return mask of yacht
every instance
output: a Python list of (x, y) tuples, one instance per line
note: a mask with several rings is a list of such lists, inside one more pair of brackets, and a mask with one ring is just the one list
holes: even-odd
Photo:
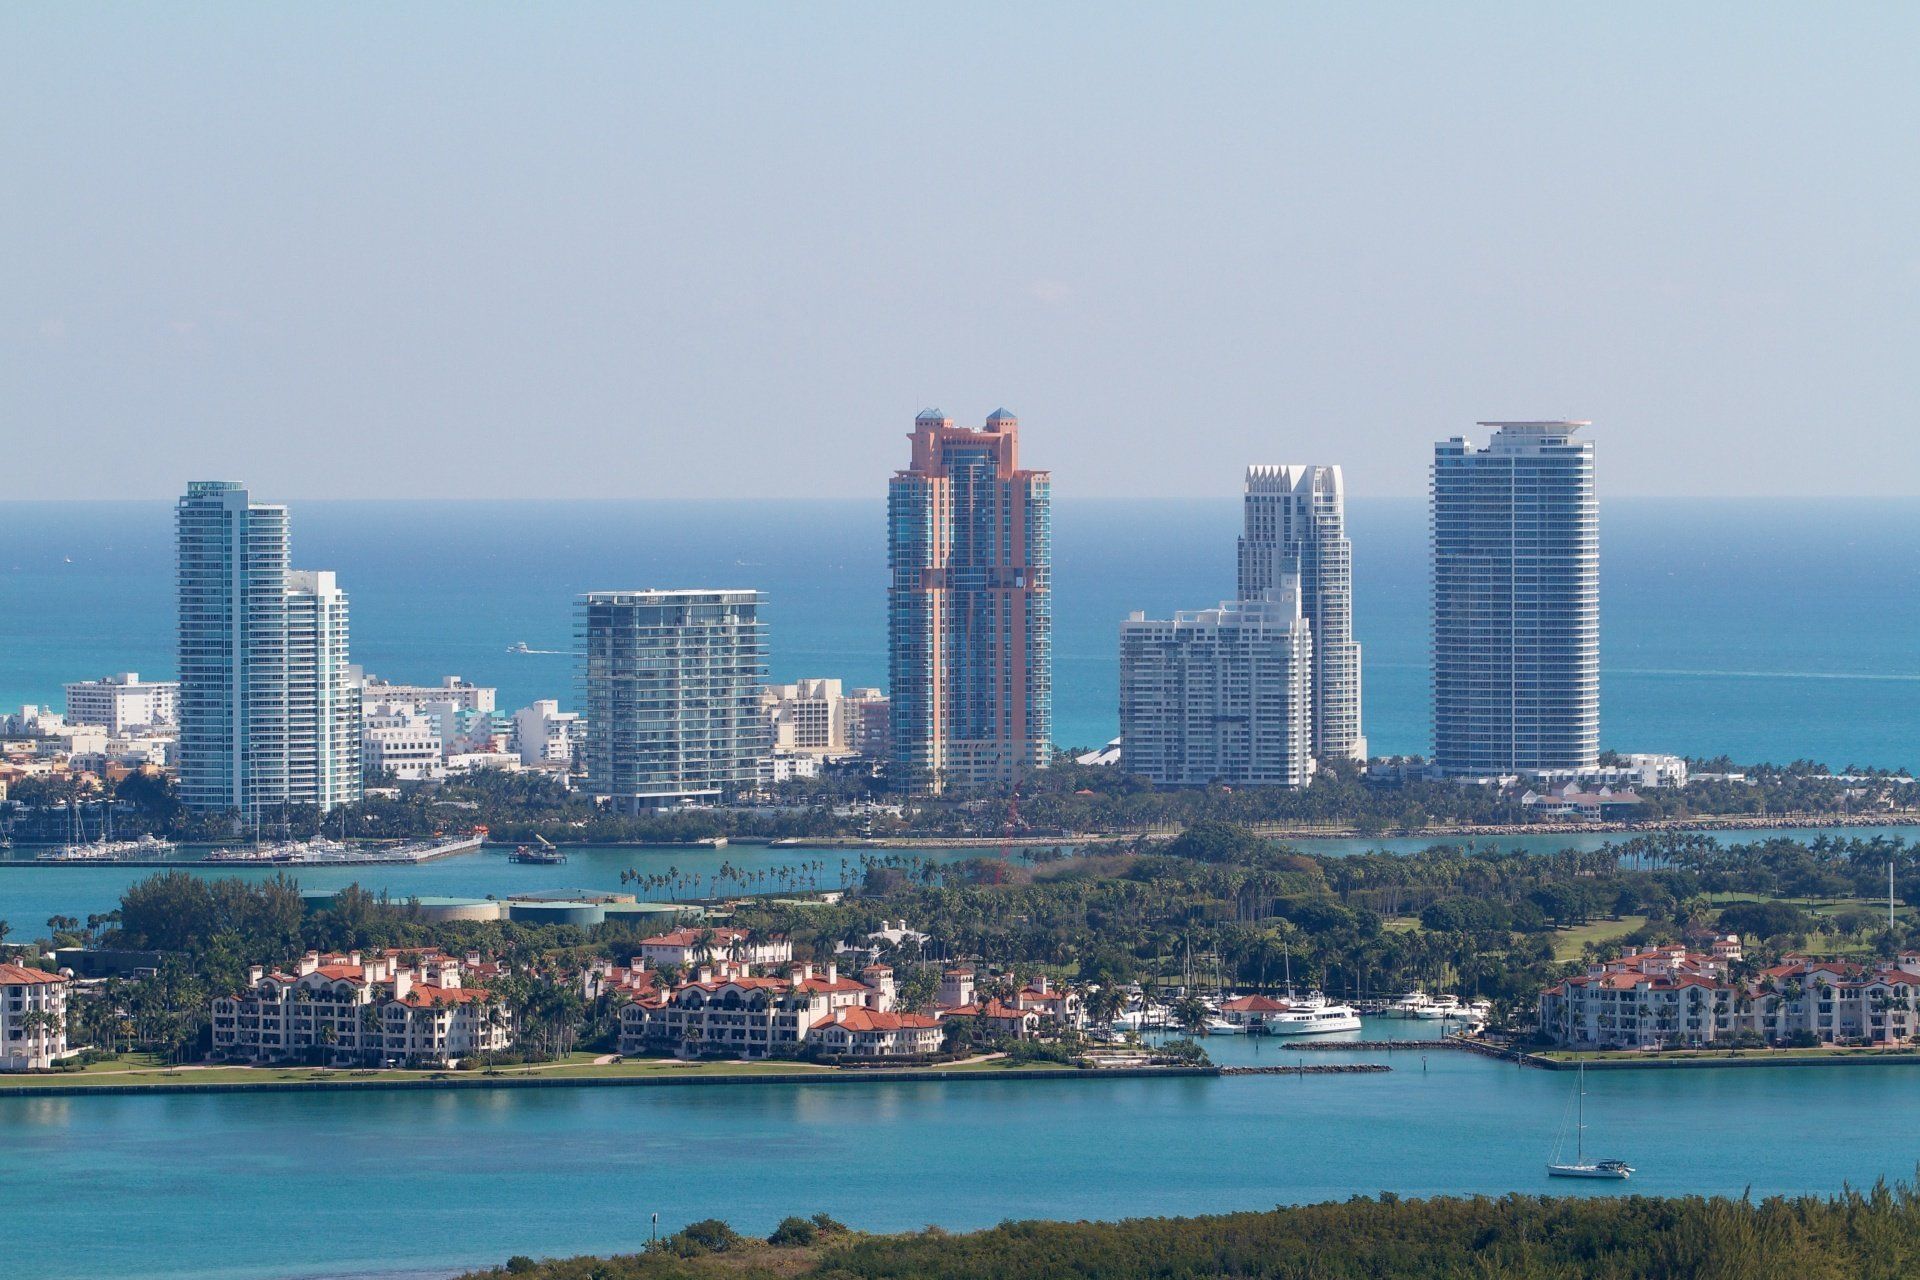
[(1415, 1010), (1413, 1017), (1424, 1020), (1440, 1020), (1461, 1018), (1466, 1011), (1456, 995), (1444, 994), (1439, 996), (1429, 998), (1425, 1005)]
[(1360, 1030), (1363, 1024), (1357, 1010), (1348, 1004), (1331, 1002), (1322, 994), (1316, 992), (1300, 998), (1287, 996), (1288, 1009), (1284, 1012), (1267, 1016), (1265, 1026), (1270, 1035), (1311, 1035)]
[(1115, 1030), (1139, 1032), (1164, 1028), (1172, 1024), (1170, 1010), (1164, 1006), (1150, 1003), (1145, 1003), (1123, 1011), (1114, 1019), (1112, 1026)]
[(1619, 1159), (1588, 1160), (1584, 1153), (1584, 1062), (1580, 1062), (1576, 1079), (1576, 1154), (1571, 1162), (1561, 1160), (1558, 1144), (1547, 1166), (1548, 1175), (1554, 1177), (1625, 1180), (1635, 1171), (1632, 1166)]
[(1205, 1033), (1209, 1036), (1224, 1036), (1243, 1035), (1247, 1032), (1244, 1027), (1217, 1015), (1207, 1017), (1203, 1025)]
[(1408, 1019), (1421, 1017), (1421, 1011), (1432, 1005), (1432, 998), (1420, 990), (1414, 989), (1390, 1003), (1388, 1010), (1391, 1016)]

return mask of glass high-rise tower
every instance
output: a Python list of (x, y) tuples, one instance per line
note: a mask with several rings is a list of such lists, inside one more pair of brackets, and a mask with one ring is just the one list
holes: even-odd
[(1316, 758), (1366, 760), (1368, 748), (1362, 727), (1361, 648), (1352, 635), (1351, 545), (1344, 526), (1344, 485), (1339, 465), (1255, 465), (1247, 468), (1238, 561), (1238, 595), (1241, 600), (1260, 600), (1266, 592), (1290, 590), (1289, 579), (1297, 579), (1302, 612), (1311, 630), (1314, 651), (1311, 676), (1312, 752)]
[(193, 482), (176, 507), (180, 755), (180, 795), (193, 809), (276, 816), (291, 807), (332, 808), (362, 797), (358, 696), (347, 660), (347, 601), (331, 575), (291, 571), (288, 509), (284, 505), (253, 503), (244, 487), (230, 482)]
[(1597, 764), (1599, 732), (1598, 522), (1593, 443), (1575, 436), (1585, 421), (1480, 422), (1495, 432), (1484, 449), (1461, 437), (1436, 444), (1431, 479), (1434, 762), (1454, 775), (1491, 775), (1526, 770), (1577, 770)]
[(767, 675), (764, 622), (760, 619), (761, 593), (751, 590), (594, 591), (580, 598), (577, 623), (587, 727), (583, 756), (591, 792), (608, 798), (617, 812), (635, 813), (692, 802), (717, 803), (754, 788), (769, 750), (770, 727), (761, 702)]
[(911, 466), (894, 474), (889, 485), (889, 644), (892, 756), (899, 786), (985, 785), (1012, 780), (1023, 770), (1045, 766), (1051, 746), (1051, 635), (1050, 474), (1018, 467), (1018, 420), (1002, 408), (979, 430), (958, 427), (938, 410), (925, 410), (914, 420)]

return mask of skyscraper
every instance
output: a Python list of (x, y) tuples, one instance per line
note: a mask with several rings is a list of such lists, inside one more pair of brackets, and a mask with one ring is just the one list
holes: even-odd
[(718, 802), (754, 788), (769, 747), (769, 725), (760, 705), (767, 671), (764, 624), (759, 617), (762, 594), (753, 590), (593, 591), (579, 600), (578, 627), (587, 729), (583, 755), (590, 792), (608, 797), (617, 812), (634, 813), (690, 802)]
[(1255, 466), (1247, 469), (1238, 565), (1238, 595), (1245, 600), (1259, 600), (1264, 592), (1281, 588), (1286, 577), (1297, 577), (1303, 615), (1310, 624), (1313, 641), (1312, 704), (1313, 754), (1321, 758), (1367, 759), (1367, 746), (1362, 727), (1361, 652), (1351, 633), (1351, 546), (1344, 527), (1344, 485), (1339, 465)]
[(1599, 711), (1598, 537), (1593, 444), (1574, 437), (1585, 421), (1481, 422), (1495, 432), (1484, 449), (1461, 437), (1436, 444), (1432, 474), (1434, 760), (1442, 771), (1463, 775), (1588, 768), (1597, 764)]
[(1313, 645), (1297, 579), (1290, 576), (1258, 598), (1221, 603), (1217, 609), (1177, 613), (1171, 621), (1150, 620), (1136, 612), (1121, 626), (1120, 705), (1123, 768), (1161, 785), (1203, 785), (1217, 781), (1240, 785), (1306, 786), (1313, 773), (1311, 683)]
[(286, 597), (287, 637), (287, 787), (289, 804), (313, 806), (324, 812), (361, 798), (361, 689), (350, 667), (348, 601), (333, 572), (290, 571)]
[[(230, 482), (192, 482), (176, 508), (180, 753), (180, 794), (188, 808), (235, 811), (248, 818), (306, 804), (325, 810), (361, 797), (357, 697), (347, 662), (347, 602), (331, 575), (292, 572), (288, 510), (284, 505), (253, 503), (244, 487)], [(339, 716), (349, 716), (343, 742)]]
[(981, 785), (1012, 780), (1023, 770), (1045, 765), (1051, 745), (1051, 633), (1050, 474), (1018, 468), (1018, 419), (1001, 408), (979, 430), (955, 427), (951, 419), (931, 408), (915, 418), (910, 467), (894, 474), (889, 486), (889, 658), (893, 761), (903, 785)]

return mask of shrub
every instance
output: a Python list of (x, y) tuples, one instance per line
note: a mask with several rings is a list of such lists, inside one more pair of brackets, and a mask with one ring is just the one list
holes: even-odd
[(726, 1252), (739, 1246), (745, 1239), (727, 1223), (719, 1219), (707, 1219), (690, 1223), (667, 1242), (670, 1249), (684, 1257), (691, 1257), (710, 1252)]
[(790, 1216), (783, 1219), (767, 1239), (769, 1244), (784, 1247), (797, 1247), (811, 1245), (819, 1235), (819, 1228), (809, 1219), (796, 1216)]

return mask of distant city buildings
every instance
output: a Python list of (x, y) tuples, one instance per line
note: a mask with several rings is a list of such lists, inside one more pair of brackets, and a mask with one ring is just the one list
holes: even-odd
[(1484, 449), (1460, 437), (1435, 445), (1431, 482), (1434, 762), (1441, 771), (1456, 776), (1494, 777), (1532, 770), (1585, 770), (1598, 763), (1599, 677), (1598, 539), (1593, 444), (1576, 436), (1584, 421), (1481, 422), (1495, 432)]
[(97, 680), (69, 683), (65, 686), (66, 706), (65, 722), (72, 725), (100, 726), (117, 735), (133, 730), (175, 726), (179, 692), (178, 681), (142, 681), (136, 672), (124, 672)]
[(1302, 612), (1313, 638), (1311, 689), (1314, 756), (1325, 759), (1367, 759), (1367, 743), (1362, 729), (1361, 652), (1352, 635), (1351, 547), (1345, 528), (1343, 477), (1340, 466), (1313, 465), (1257, 466), (1248, 467), (1244, 488), (1243, 527), (1238, 556), (1238, 597), (1258, 601), (1266, 591), (1287, 589), (1288, 578), (1297, 580)]
[(1003, 409), (990, 416), (982, 429), (958, 428), (939, 410), (925, 410), (915, 420), (910, 466), (892, 476), (889, 488), (889, 586), (890, 758), (905, 784), (974, 786), (1008, 781), (1046, 763), (1051, 744), (1051, 542), (1049, 473), (1018, 467), (1018, 419)]
[(491, 687), (475, 685), (456, 675), (444, 677), (438, 685), (395, 684), (370, 675), (361, 677), (362, 736), (367, 770), (371, 777), (389, 777), (397, 781), (434, 780), (480, 767), (518, 767), (519, 756), (506, 754), (512, 730), (496, 711), (497, 691)]
[(770, 747), (775, 757), (812, 757), (825, 761), (857, 755), (883, 760), (889, 738), (889, 702), (883, 691), (868, 686), (846, 690), (840, 679), (814, 678), (783, 684), (769, 684), (762, 693), (762, 704), (769, 723)]
[(181, 800), (193, 809), (236, 812), (247, 818), (300, 805), (326, 810), (358, 800), (362, 793), (358, 693), (348, 661), (348, 601), (331, 574), (292, 571), (287, 507), (251, 502), (245, 488), (228, 482), (193, 482), (176, 507)]
[(769, 735), (760, 699), (766, 676), (766, 645), (759, 592), (748, 590), (590, 592), (579, 601), (578, 626), (587, 729), (584, 748), (588, 787), (618, 811), (635, 813), (691, 802), (720, 802), (757, 786)]
[(538, 700), (512, 714), (509, 744), (525, 767), (570, 766), (575, 757), (577, 746), (584, 740), (586, 728), (579, 713), (561, 711), (557, 700)]
[(1224, 602), (1215, 609), (1178, 613), (1172, 620), (1156, 621), (1136, 612), (1121, 626), (1120, 661), (1121, 756), (1124, 768), (1160, 785), (1202, 785), (1217, 782), (1245, 785), (1305, 786), (1313, 774), (1311, 677), (1314, 653), (1311, 629), (1303, 615), (1298, 579), (1290, 574), (1258, 599)]
[(768, 685), (763, 692), (763, 705), (769, 721), (772, 749), (777, 753), (796, 753), (830, 757), (850, 754), (849, 708), (840, 679), (806, 679), (794, 683)]

